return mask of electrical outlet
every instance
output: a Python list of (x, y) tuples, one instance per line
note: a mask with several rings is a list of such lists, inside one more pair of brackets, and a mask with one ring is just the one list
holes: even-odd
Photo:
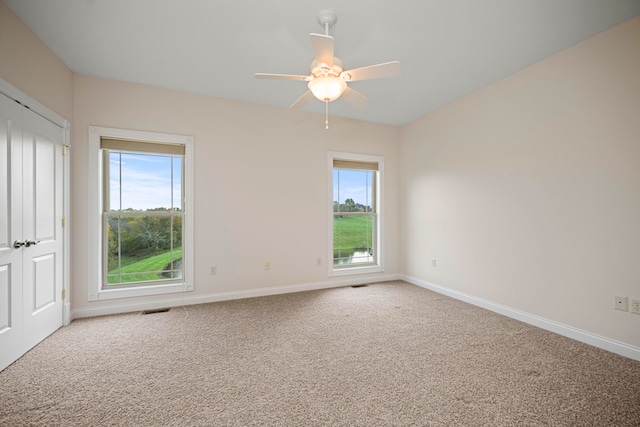
[(631, 309), (630, 311), (635, 314), (639, 314), (640, 316), (640, 299), (636, 299), (632, 298), (631, 301)]
[(618, 295), (614, 296), (615, 309), (623, 311), (628, 311), (628, 300), (626, 296), (616, 296)]
[(431, 261), (431, 263), (432, 267), (436, 267), (437, 263), (436, 257), (435, 259), (434, 257)]
[(217, 267), (218, 266), (214, 265), (210, 267), (210, 275), (216, 275), (217, 273)]
[(319, 257), (318, 259), (317, 257), (316, 264), (318, 267), (322, 265), (322, 258)]
[(265, 261), (264, 266), (264, 270), (270, 270), (270, 263), (269, 261)]

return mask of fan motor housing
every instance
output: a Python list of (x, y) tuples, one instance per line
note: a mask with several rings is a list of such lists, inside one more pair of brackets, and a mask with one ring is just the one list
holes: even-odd
[(344, 70), (343, 66), (343, 62), (338, 58), (334, 56), (334, 63), (332, 69), (323, 64), (318, 64), (317, 60), (314, 59), (311, 63), (310, 68), (311, 73), (314, 77), (325, 76), (332, 76), (339, 77)]

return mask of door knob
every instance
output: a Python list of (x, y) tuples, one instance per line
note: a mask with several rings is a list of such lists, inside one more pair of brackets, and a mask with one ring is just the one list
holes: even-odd
[(16, 240), (15, 242), (14, 240), (13, 246), (15, 249), (19, 249), (26, 244), (24, 243), (26, 242), (21, 242)]
[(29, 247), (33, 245), (36, 245), (41, 242), (40, 241), (28, 240), (24, 242), (24, 245), (27, 247)]

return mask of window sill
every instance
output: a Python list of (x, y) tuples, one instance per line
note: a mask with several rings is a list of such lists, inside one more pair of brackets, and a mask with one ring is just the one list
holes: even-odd
[(368, 265), (366, 266), (356, 266), (350, 267), (332, 268), (329, 272), (329, 277), (336, 276), (342, 276), (362, 274), (377, 273), (383, 272), (385, 270), (379, 265)]
[(137, 287), (102, 290), (89, 295), (89, 301), (95, 301), (115, 299), (157, 295), (182, 292), (193, 291), (193, 285), (185, 283), (143, 286)]

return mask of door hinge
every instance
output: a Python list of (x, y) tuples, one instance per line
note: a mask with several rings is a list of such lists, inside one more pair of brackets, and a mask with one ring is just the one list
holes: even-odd
[(63, 288), (62, 291), (62, 299), (64, 300), (66, 296), (66, 289)]
[(62, 145), (62, 155), (65, 156), (67, 155), (67, 147), (66, 145)]
[(62, 226), (63, 228), (66, 227), (66, 217), (62, 217)]

